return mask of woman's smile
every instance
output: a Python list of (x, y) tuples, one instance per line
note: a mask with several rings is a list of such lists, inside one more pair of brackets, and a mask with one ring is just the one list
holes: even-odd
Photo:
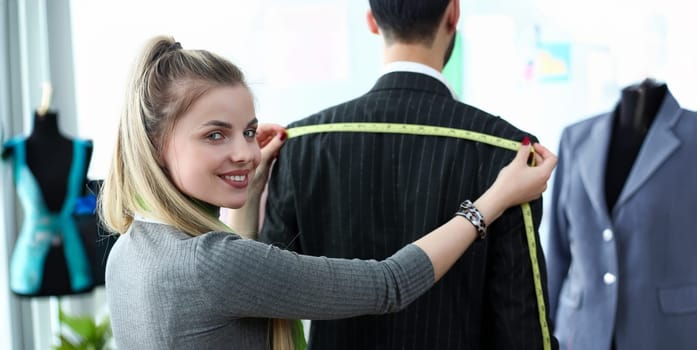
[(242, 189), (247, 187), (249, 183), (249, 176), (250, 170), (240, 170), (236, 171), (232, 171), (224, 174), (218, 175), (224, 182), (233, 187)]

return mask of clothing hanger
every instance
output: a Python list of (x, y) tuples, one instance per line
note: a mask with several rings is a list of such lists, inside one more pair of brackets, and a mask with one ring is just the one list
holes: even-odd
[(52, 95), (52, 87), (50, 82), (44, 82), (42, 85), (42, 97), (40, 106), (37, 108), (37, 112), (38, 116), (43, 117), (48, 111), (50, 107)]

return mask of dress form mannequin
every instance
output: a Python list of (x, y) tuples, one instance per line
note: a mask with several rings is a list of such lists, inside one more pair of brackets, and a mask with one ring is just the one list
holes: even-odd
[[(697, 314), (694, 307), (697, 288), (697, 255), (693, 254), (697, 243), (695, 209), (697, 205), (697, 164), (694, 159), (697, 152), (697, 112), (682, 107), (668, 86), (646, 80), (641, 101), (636, 85), (623, 90), (614, 109), (566, 127), (561, 137), (558, 167), (549, 211), (550, 231), (545, 245), (550, 291), (550, 308), (555, 316), (554, 330), (560, 341), (560, 349), (694, 349)], [(617, 179), (614, 198), (609, 196), (613, 181)], [(625, 113), (643, 106), (643, 113)]]
[(92, 151), (92, 141), (68, 138), (60, 132), (56, 113), (40, 107), (34, 115), (34, 125), (29, 137), (12, 139), (5, 144), (3, 158), (12, 158), (14, 180), (22, 207), (24, 222), (13, 251), (10, 269), (11, 288), (17, 295), (34, 296), (63, 295), (90, 291), (93, 286), (93, 278), (90, 270), (91, 260), (84, 245), (73, 215), (77, 200), (85, 191), (86, 174)]
[[(35, 114), (33, 129), (26, 142), (27, 164), (32, 171), (41, 189), (45, 203), (51, 212), (59, 212), (64, 202), (67, 190), (67, 185), (73, 159), (73, 141), (61, 133), (58, 126), (58, 116), (55, 112), (49, 111), (43, 116), (39, 115), (40, 111)], [(45, 277), (43, 283), (42, 290), (50, 294), (55, 294), (70, 290), (69, 273), (66, 264), (47, 264), (45, 268)], [(47, 261), (65, 261), (64, 253), (60, 246), (55, 246), (48, 252)], [(90, 146), (86, 151), (86, 163), (81, 176), (85, 180), (92, 151)]]
[(621, 97), (613, 116), (614, 120), (612, 134), (608, 151), (605, 178), (605, 193), (608, 212), (611, 213), (639, 152), (644, 139), (661, 105), (667, 90), (667, 86), (652, 79), (647, 79), (639, 84), (626, 87), (622, 90)]
[[(58, 126), (58, 115), (54, 112), (48, 112), (42, 116), (35, 112), (33, 130), (26, 140), (26, 156), (27, 164), (38, 181), (46, 204), (49, 210), (53, 212), (59, 211), (63, 203), (67, 190), (66, 185), (72, 161), (73, 141), (62, 134)], [(90, 159), (91, 153), (86, 158)]]

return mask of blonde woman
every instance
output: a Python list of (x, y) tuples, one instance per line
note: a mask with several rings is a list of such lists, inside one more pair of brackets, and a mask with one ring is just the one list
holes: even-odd
[[(282, 126), (258, 125), (250, 92), (239, 69), (221, 57), (203, 50), (185, 50), (171, 37), (155, 37), (148, 43), (135, 69), (120, 123), (113, 160), (99, 199), (101, 218), (110, 230), (122, 234), (109, 255), (106, 274), (106, 290), (115, 341), (120, 349), (293, 349), (289, 319), (328, 319), (398, 311), (432, 286), (479, 235), (485, 232), (485, 225), (496, 219), (506, 208), (541, 196), (557, 158), (541, 145), (535, 145), (538, 167), (527, 167), (526, 160), (532, 146), (523, 145), (515, 160), (503, 170), (491, 188), (472, 204), (463, 205), (450, 221), (383, 261), (345, 260), (300, 255), (251, 240), (233, 232), (255, 231), (259, 198), (268, 175), (268, 167), (286, 137)], [(217, 220), (220, 207), (237, 209), (235, 231)]]

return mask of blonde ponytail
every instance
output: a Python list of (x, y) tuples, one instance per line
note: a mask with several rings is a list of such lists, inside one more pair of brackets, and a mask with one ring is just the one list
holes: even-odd
[(289, 320), (281, 319), (272, 319), (273, 345), (273, 350), (294, 350), (294, 344), (291, 323)]

